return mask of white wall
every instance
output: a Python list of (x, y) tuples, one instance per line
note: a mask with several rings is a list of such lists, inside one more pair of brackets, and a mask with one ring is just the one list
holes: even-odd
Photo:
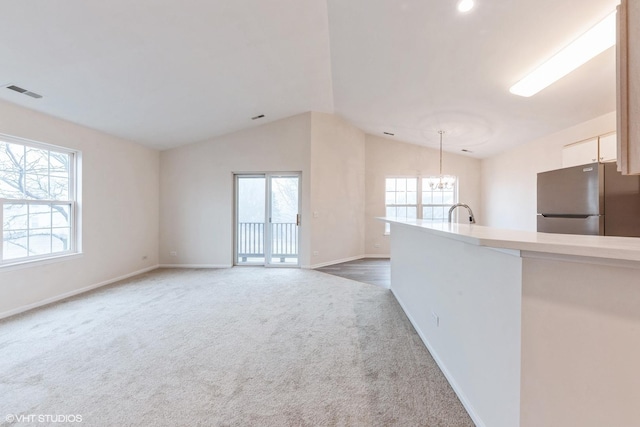
[[(314, 112), (299, 115), (206, 141), (161, 152), (161, 226), (160, 259), (163, 265), (228, 266), (233, 265), (233, 226), (234, 214), (233, 173), (283, 171), (302, 171), (302, 215), (300, 257), (302, 267), (309, 267), (363, 256), (364, 234), (364, 133), (336, 116)], [(178, 256), (169, 256), (174, 250)]]
[(361, 257), (364, 255), (365, 175), (365, 133), (333, 115), (313, 112), (312, 116), (311, 139), (311, 205), (312, 217), (311, 244), (312, 254), (311, 263), (314, 267), (328, 263)]
[[(374, 256), (388, 256), (390, 252), (388, 236), (384, 236), (384, 224), (374, 218), (385, 216), (385, 178), (389, 176), (420, 176), (437, 175), (439, 171), (439, 150), (428, 148), (371, 135), (366, 135), (365, 149), (366, 181), (365, 232), (365, 253)], [(459, 178), (459, 202), (468, 204), (473, 210), (478, 223), (482, 222), (480, 190), (480, 160), (465, 156), (443, 152), (443, 173), (455, 175)]]
[[(309, 264), (310, 227), (308, 222), (310, 197), (310, 160), (311, 114), (306, 113), (202, 142), (163, 151), (161, 155), (160, 262), (165, 265), (202, 266), (231, 266), (233, 262), (234, 199), (233, 188), (233, 173), (278, 171), (285, 172), (302, 172), (302, 225), (300, 229), (301, 248), (300, 253), (302, 264)], [(172, 251), (178, 252), (176, 257), (169, 256)]]
[(7, 103), (0, 101), (0, 133), (7, 134), (82, 151), (82, 255), (55, 262), (19, 268), (0, 269), (0, 317), (60, 296), (74, 293), (82, 289), (158, 265), (159, 153), (155, 150)]
[(537, 173), (562, 167), (562, 147), (568, 144), (607, 133), (616, 130), (616, 116), (613, 112), (517, 147), (494, 157), (482, 160), (481, 169), (482, 195), (482, 221), (483, 225), (509, 229), (518, 229), (536, 231)]

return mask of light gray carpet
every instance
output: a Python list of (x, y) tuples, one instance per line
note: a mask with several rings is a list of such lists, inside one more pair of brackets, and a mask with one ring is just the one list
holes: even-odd
[(292, 269), (235, 268), (226, 270), (159, 270), (59, 303), (0, 322), (0, 425), (6, 425), (6, 414), (79, 414), (84, 426), (194, 426), (474, 426), (389, 290), (313, 271)]

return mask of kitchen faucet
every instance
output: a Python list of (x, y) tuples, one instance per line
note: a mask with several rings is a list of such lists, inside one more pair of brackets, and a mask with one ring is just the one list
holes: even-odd
[(463, 207), (467, 209), (469, 214), (469, 222), (472, 224), (476, 223), (474, 215), (471, 209), (468, 205), (460, 203), (457, 203), (450, 208), (448, 214), (448, 222), (451, 223), (452, 221), (452, 214), (455, 209), (459, 207)]

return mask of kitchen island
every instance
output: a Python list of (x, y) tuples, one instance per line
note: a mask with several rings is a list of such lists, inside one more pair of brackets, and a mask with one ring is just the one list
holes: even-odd
[(640, 426), (640, 238), (565, 235), (505, 230), (473, 225), (380, 218), (391, 224), (391, 290), (477, 425), (490, 427), (587, 426)]

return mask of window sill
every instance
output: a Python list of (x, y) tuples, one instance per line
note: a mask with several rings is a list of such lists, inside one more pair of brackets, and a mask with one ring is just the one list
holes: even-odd
[(24, 260), (16, 262), (10, 262), (0, 264), (0, 272), (15, 270), (34, 267), (56, 263), (64, 261), (70, 261), (76, 259), (82, 258), (82, 252), (76, 252), (39, 259), (29, 260)]

